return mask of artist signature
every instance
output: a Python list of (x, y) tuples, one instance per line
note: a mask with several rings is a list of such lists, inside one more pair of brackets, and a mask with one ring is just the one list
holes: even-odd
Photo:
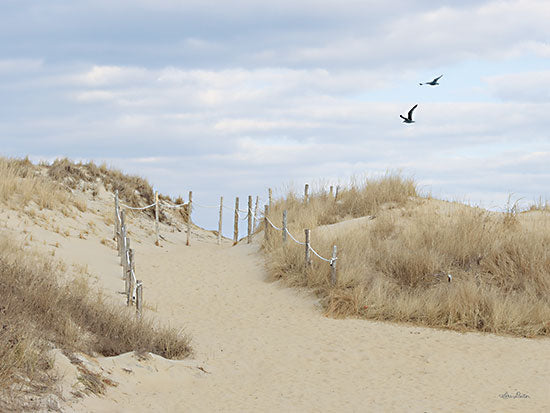
[(524, 399), (529, 398), (531, 397), (527, 394), (521, 393), (520, 391), (516, 391), (516, 393), (514, 394), (510, 394), (507, 392), (504, 393), (499, 395), (500, 398), (507, 399)]

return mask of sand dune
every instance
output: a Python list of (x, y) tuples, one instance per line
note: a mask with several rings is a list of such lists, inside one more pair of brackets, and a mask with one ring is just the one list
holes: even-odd
[[(314, 297), (306, 291), (295, 290), (267, 281), (262, 256), (256, 244), (232, 246), (228, 240), (220, 247), (211, 233), (194, 228), (191, 247), (185, 247), (185, 234), (162, 225), (163, 247), (154, 247), (150, 221), (133, 218), (130, 224), (138, 277), (144, 281), (145, 309), (163, 322), (185, 330), (191, 336), (195, 354), (192, 359), (171, 362), (153, 354), (148, 357), (126, 354), (110, 358), (88, 358), (88, 364), (119, 385), (108, 388), (106, 395), (72, 399), (69, 392), (74, 373), (59, 354), (58, 367), (66, 376), (63, 382), (67, 401), (62, 410), (80, 412), (239, 412), (250, 411), (273, 412), (359, 412), (376, 411), (461, 412), (550, 411), (550, 341), (546, 339), (524, 339), (473, 333), (464, 334), (410, 326), (353, 319), (337, 320), (324, 317)], [(109, 213), (109, 199), (105, 198), (90, 206), (88, 215), (78, 219), (58, 218), (58, 224), (75, 228), (73, 236), (65, 237), (20, 219), (1, 217), (8, 231), (28, 231), (36, 247), (51, 250), (56, 242), (55, 255), (71, 265), (83, 265), (99, 288), (123, 305), (121, 272), (115, 249), (98, 241), (112, 236), (112, 228), (101, 222), (97, 211)], [(95, 230), (83, 239), (77, 238), (78, 225), (95, 220)]]
[[(550, 407), (550, 342), (546, 340), (528, 340), (477, 334), (465, 334), (360, 320), (336, 320), (323, 317), (313, 298), (306, 292), (297, 292), (266, 281), (261, 259), (255, 245), (217, 246), (213, 239), (193, 242), (192, 247), (184, 247), (183, 243), (165, 244), (163, 248), (138, 247), (139, 271), (145, 283), (147, 302), (157, 307), (158, 316), (174, 325), (183, 325), (192, 336), (196, 363), (151, 361), (136, 365), (134, 376), (115, 378), (126, 385), (111, 390), (107, 398), (87, 398), (76, 410), (96, 411), (113, 408), (114, 400), (123, 412), (130, 406), (138, 411), (298, 411), (544, 411)], [(504, 399), (498, 395), (514, 395), (519, 391), (529, 399)]]

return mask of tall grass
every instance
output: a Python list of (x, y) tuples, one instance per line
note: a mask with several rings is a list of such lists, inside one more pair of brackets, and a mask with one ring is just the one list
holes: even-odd
[[(77, 189), (84, 192), (90, 188), (94, 194), (98, 192), (98, 186), (103, 185), (106, 190), (114, 193), (118, 189), (120, 201), (134, 207), (154, 204), (154, 191), (147, 180), (139, 176), (125, 174), (119, 170), (110, 168), (105, 164), (97, 165), (93, 162), (84, 163), (71, 161), (67, 158), (57, 159), (50, 165), (45, 163), (38, 165), (33, 164), (28, 158), (21, 159), (7, 158), (0, 157), (0, 202), (7, 203), (16, 210), (35, 202), (40, 209), (60, 210), (66, 215), (70, 215), (70, 207), (74, 207), (81, 211), (86, 211), (86, 205), (84, 201), (74, 195)], [(163, 222), (167, 222), (167, 217), (161, 209), (159, 219)], [(142, 212), (150, 216), (154, 216), (154, 209), (149, 209)], [(164, 199), (171, 199), (166, 196), (160, 196)], [(185, 221), (186, 212), (182, 214)]]
[(23, 251), (22, 247), (7, 239), (0, 239), (0, 409), (17, 408), (21, 396), (26, 391), (53, 391), (54, 382), (51, 371), (52, 363), (48, 356), (48, 350), (54, 346), (68, 351), (111, 356), (130, 351), (150, 351), (168, 358), (186, 358), (191, 351), (186, 337), (172, 329), (155, 326), (151, 319), (137, 320), (133, 314), (90, 291), (83, 280), (64, 284), (59, 281), (59, 270), (49, 261), (36, 253)]
[(36, 203), (39, 208), (54, 209), (58, 210), (64, 208), (72, 203), (72, 200), (68, 193), (57, 183), (41, 175), (37, 167), (31, 163), (28, 159), (8, 159), (0, 157), (0, 201), (6, 203), (11, 201), (14, 205), (23, 206), (28, 205), (31, 201)]
[[(317, 193), (307, 206), (293, 196), (277, 202), (272, 210), (271, 219), (276, 219), (284, 209), (288, 210), (289, 231), (303, 240), (303, 228), (312, 228), (312, 246), (324, 256), (329, 257), (332, 245), (338, 245), (338, 285), (330, 286), (330, 269), (327, 263), (314, 258), (312, 267), (305, 268), (303, 247), (293, 243), (282, 244), (280, 233), (272, 233), (268, 242), (264, 242), (271, 274), (293, 285), (309, 286), (321, 296), (327, 313), (334, 316), (356, 316), (374, 319), (412, 322), (428, 326), (528, 336), (550, 335), (550, 215), (542, 213), (533, 219), (512, 209), (506, 214), (491, 213), (484, 210), (419, 198), (413, 183), (396, 175), (389, 175), (376, 181), (370, 181), (343, 191), (340, 200), (336, 202), (324, 193)], [(345, 226), (317, 226), (368, 214), (372, 219)], [(452, 274), (452, 282), (448, 282), (447, 274)]]
[(56, 159), (52, 164), (47, 167), (48, 176), (57, 182), (61, 182), (73, 189), (86, 182), (91, 183), (101, 182), (107, 190), (114, 192), (118, 189), (120, 199), (128, 203), (133, 206), (138, 206), (143, 202), (150, 204), (154, 202), (154, 193), (152, 187), (146, 179), (135, 175), (128, 175), (116, 169), (107, 167), (104, 163), (98, 166), (94, 162), (82, 163), (83, 162), (76, 163), (66, 158)]

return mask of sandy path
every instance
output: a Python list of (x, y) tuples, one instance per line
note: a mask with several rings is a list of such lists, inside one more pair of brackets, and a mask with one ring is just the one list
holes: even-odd
[[(154, 248), (145, 243), (135, 246), (139, 276), (145, 283), (146, 303), (156, 308), (158, 317), (174, 326), (183, 327), (191, 336), (196, 355), (192, 361), (172, 362), (156, 359), (143, 362), (128, 359), (128, 355), (103, 361), (121, 384), (110, 390), (106, 398), (87, 398), (74, 409), (78, 411), (135, 411), (184, 412), (205, 411), (316, 412), (320, 411), (351, 412), (379, 411), (460, 412), (550, 411), (550, 340), (530, 340), (471, 333), (467, 334), (361, 320), (337, 320), (325, 318), (309, 294), (266, 282), (262, 259), (256, 247), (244, 244), (236, 247), (216, 245), (213, 238), (203, 235), (200, 240), (194, 239), (191, 247), (185, 247), (183, 242), (165, 243), (163, 248)], [(512, 399), (498, 397), (506, 393), (512, 396), (519, 392), (529, 397)], [(131, 375), (118, 372), (123, 365), (133, 366)], [(170, 239), (182, 238), (180, 233)]]

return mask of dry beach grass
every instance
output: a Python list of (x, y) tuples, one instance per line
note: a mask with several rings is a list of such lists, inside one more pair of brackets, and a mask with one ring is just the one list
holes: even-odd
[[(336, 201), (323, 191), (313, 195), (307, 205), (292, 193), (275, 203), (270, 214), (272, 220), (278, 222), (283, 210), (288, 210), (288, 230), (302, 241), (304, 228), (312, 229), (312, 246), (328, 258), (333, 244), (338, 246), (338, 284), (333, 287), (330, 283), (330, 267), (314, 257), (312, 266), (306, 268), (304, 261), (304, 248), (292, 242), (283, 245), (280, 233), (272, 233), (264, 246), (269, 258), (269, 267), (273, 277), (284, 279), (288, 284), (311, 287), (322, 297), (327, 314), (334, 316), (358, 316), (372, 319), (411, 322), (426, 326), (466, 330), (475, 330), (532, 337), (550, 335), (550, 215), (535, 207), (533, 212), (520, 213), (515, 207), (504, 213), (496, 213), (455, 203), (449, 203), (419, 196), (412, 181), (390, 174), (378, 180), (356, 184), (340, 192)], [(448, 282), (447, 274), (452, 274), (452, 282)]]
[[(58, 347), (69, 354), (76, 352), (94, 355), (112, 356), (130, 351), (152, 352), (167, 358), (186, 358), (191, 352), (188, 340), (175, 329), (163, 327), (146, 317), (139, 320), (129, 311), (90, 289), (84, 276), (66, 280), (66, 265), (3, 234), (0, 240), (0, 388), (0, 410), (32, 408), (28, 395), (55, 393), (56, 380), (50, 350)], [(36, 210), (56, 210), (67, 216), (86, 209), (86, 202), (59, 183), (65, 178), (59, 171), (59, 163), (54, 163), (53, 173), (41, 174), (41, 167), (33, 165), (27, 160), (0, 159), (0, 201), (6, 207), (36, 217)], [(79, 238), (84, 239), (88, 230), (80, 231)], [(124, 181), (117, 186), (125, 193)], [(131, 182), (140, 182), (134, 178), (127, 178)], [(78, 166), (72, 164), (71, 168), (77, 170)]]

